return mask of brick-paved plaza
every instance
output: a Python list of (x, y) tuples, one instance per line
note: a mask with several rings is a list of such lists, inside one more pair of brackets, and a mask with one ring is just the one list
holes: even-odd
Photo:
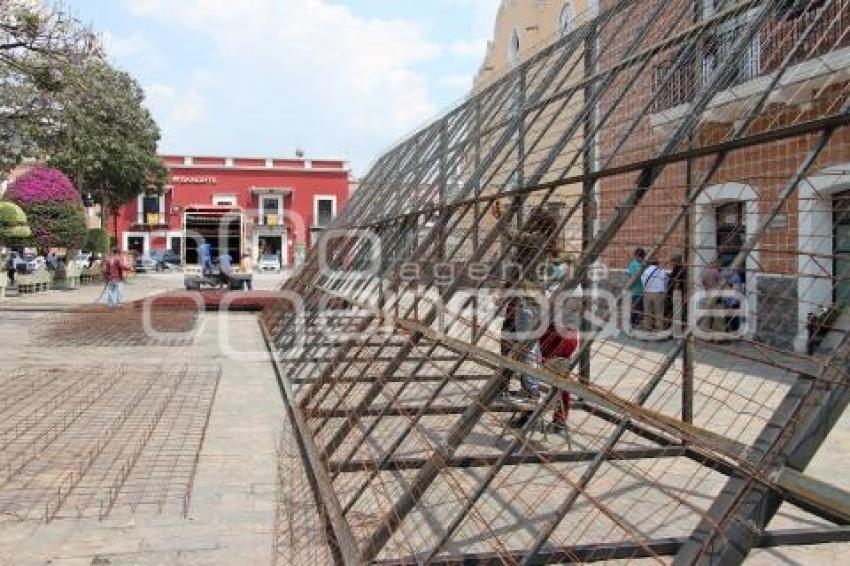
[[(194, 333), (179, 341), (88, 343), (62, 339), (55, 325), (87, 321), (92, 330), (111, 328), (97, 320), (117, 315), (90, 310), (98, 287), (3, 301), (0, 338), (5, 347), (0, 406), (3, 478), (0, 488), (0, 554), (3, 564), (289, 564), (310, 556), (323, 564), (329, 556), (305, 472), (255, 314), (201, 313)], [(680, 536), (692, 528), (693, 517), (662, 516), (653, 511), (664, 498), (645, 478), (657, 478), (663, 488), (708, 503), (726, 478), (709, 470), (698, 473), (694, 463), (682, 457), (608, 465), (590, 490), (611, 508), (640, 519), (640, 531), (647, 537)], [(697, 424), (747, 442), (755, 432), (748, 424), (768, 417), (787, 387), (787, 378), (768, 367), (718, 354), (705, 354), (697, 365)], [(481, 504), (489, 525), (522, 545), (531, 526), (515, 518), (530, 501), (557, 503), (546, 474), (578, 474), (584, 464), (553, 463), (547, 466), (516, 466)], [(667, 346), (628, 341), (608, 341), (594, 355), (594, 373), (601, 383), (621, 375), (623, 366), (632, 367), (634, 385), (642, 382), (641, 363), (649, 372)], [(576, 409), (571, 415), (572, 435), (533, 433), (534, 450), (545, 452), (591, 449), (611, 424)], [(850, 415), (843, 416), (807, 473), (850, 489), (850, 480), (833, 472), (850, 464)], [(446, 522), (454, 490), (447, 484), (435, 490), (388, 550), (404, 554), (406, 537), (425, 537)], [(837, 565), (850, 545), (833, 545), (759, 550), (750, 555), (751, 564), (773, 564), (778, 560)], [(494, 411), (478, 424), (459, 455), (497, 454), (506, 443), (505, 417)], [(129, 301), (173, 288), (174, 277), (142, 275), (126, 288)], [(798, 528), (826, 523), (786, 504), (771, 524), (772, 529)], [(351, 459), (365, 458), (404, 420), (389, 418)], [(441, 395), (441, 406), (464, 405), (476, 388), (459, 381)], [(565, 522), (558, 529), (584, 532), (579, 542), (603, 535), (608, 528), (600, 516), (595, 525)], [(432, 389), (425, 383), (408, 388), (397, 400), (399, 407), (421, 402)], [(661, 388), (649, 404), (675, 413), (679, 398)], [(721, 408), (710, 405), (718, 390), (729, 387), (740, 393)], [(336, 489), (344, 495), (357, 483), (357, 473), (339, 475)], [(649, 448), (651, 443), (635, 434), (625, 436), (620, 448)], [(377, 491), (358, 507), (365, 523), (381, 496)], [(405, 484), (408, 473), (382, 472), (384, 486)], [(447, 419), (436, 415), (422, 424), (438, 436)], [(460, 471), (458, 480), (468, 482), (481, 477), (482, 467)], [(223, 349), (218, 332), (226, 323), (232, 346)], [(487, 375), (488, 369), (469, 363), (461, 373)], [(271, 289), (281, 281), (268, 275), (259, 286)], [(525, 486), (519, 501), (510, 496), (515, 485)], [(632, 386), (626, 379), (617, 387), (627, 397)], [(409, 446), (404, 458), (425, 455)], [(131, 317), (122, 322), (130, 330), (139, 321)], [(474, 530), (464, 538), (474, 550)], [(535, 484), (548, 491), (535, 496)]]

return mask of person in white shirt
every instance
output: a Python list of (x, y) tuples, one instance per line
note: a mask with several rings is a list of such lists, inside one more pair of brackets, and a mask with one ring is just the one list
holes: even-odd
[(666, 271), (659, 267), (657, 260), (653, 259), (644, 271), (641, 278), (644, 288), (644, 301), (646, 329), (652, 331), (661, 331), (666, 329), (665, 303), (668, 289), (668, 284), (669, 276)]

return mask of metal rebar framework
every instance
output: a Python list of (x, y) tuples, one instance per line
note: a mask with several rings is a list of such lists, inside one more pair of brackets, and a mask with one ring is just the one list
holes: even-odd
[(101, 363), (83, 366), (31, 364), (25, 368), (4, 366), (0, 386), (0, 522), (36, 520), (49, 521), (66, 518), (97, 518), (120, 517), (138, 513), (169, 514), (187, 517), (196, 469), (221, 371), (215, 366), (139, 365)]
[[(293, 432), (285, 461), (290, 470), (297, 452), (305, 465), (287, 487), (286, 504), (296, 510), (279, 524), (324, 538), (288, 546), (286, 563), (334, 560), (344, 564), (538, 564), (670, 556), (678, 563), (740, 563), (752, 548), (849, 540), (850, 494), (806, 472), (848, 402), (847, 241), (846, 190), (850, 190), (850, 4), (845, 0), (705, 2), (679, 0), (607, 1), (566, 35), (378, 158), (345, 211), (284, 288), (285, 298), (263, 314), (263, 330), (274, 357)], [(517, 292), (557, 319), (559, 330), (580, 330), (580, 344), (572, 356), (540, 363), (533, 341), (506, 339), (505, 321), (517, 304)], [(646, 310), (641, 323), (657, 324), (654, 332), (630, 328), (630, 289), (653, 262), (673, 257), (682, 268), (664, 314)], [(506, 399), (504, 388), (521, 377), (541, 383), (540, 400)], [(709, 284), (715, 260), (722, 264), (724, 281), (739, 277), (730, 303)], [(573, 255), (566, 278), (552, 278), (545, 264), (556, 253)], [(567, 395), (572, 404), (565, 432), (547, 425)], [(790, 520), (806, 513), (812, 527), (768, 530), (775, 517)], [(648, 251), (636, 274), (624, 270), (635, 247)], [(556, 221), (539, 231), (542, 216)]]

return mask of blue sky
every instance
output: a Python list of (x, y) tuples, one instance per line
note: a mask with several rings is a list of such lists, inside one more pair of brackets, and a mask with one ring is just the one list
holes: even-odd
[(342, 157), (350, 160), (358, 176), (364, 173), (369, 163), (391, 144), (464, 96), (482, 59), (493, 24), (499, 0), (66, 0), (65, 7), (102, 34), (112, 62), (134, 75), (146, 90), (149, 105), (163, 132), (161, 150), (168, 153), (261, 156), (286, 156), (303, 147), (308, 157)]

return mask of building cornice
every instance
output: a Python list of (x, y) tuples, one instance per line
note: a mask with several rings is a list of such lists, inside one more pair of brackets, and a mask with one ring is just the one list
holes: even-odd
[(169, 164), (165, 163), (167, 167), (172, 170), (220, 171), (245, 171), (268, 172), (310, 173), (350, 173), (351, 170), (347, 168), (317, 168), (313, 167), (309, 168), (289, 167), (241, 166), (209, 165), (199, 165)]

